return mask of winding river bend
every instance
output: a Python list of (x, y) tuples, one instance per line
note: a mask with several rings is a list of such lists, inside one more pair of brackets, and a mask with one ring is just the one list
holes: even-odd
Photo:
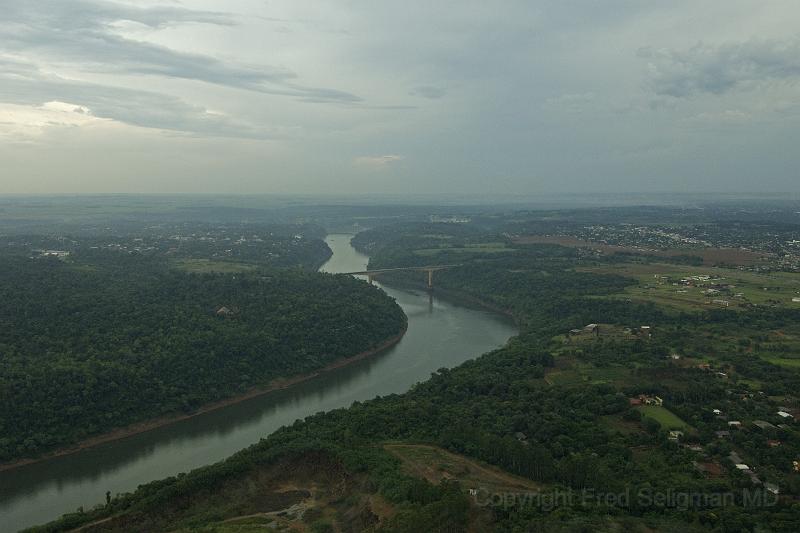
[[(82, 506), (87, 509), (104, 500), (106, 491), (115, 493), (132, 491), (139, 485), (218, 461), (256, 442), (280, 427), (317, 412), (342, 407), (380, 395), (404, 392), (439, 368), (455, 366), (503, 344), (517, 331), (508, 319), (494, 314), (445, 301), (425, 293), (384, 288), (401, 305), (408, 317), (408, 332), (399, 343), (387, 351), (301, 383), (288, 389), (274, 392), (173, 424), (72, 454), (47, 460), (0, 473), (0, 531), (12, 531), (48, 521)], [(364, 270), (369, 258), (350, 247), (350, 235), (336, 234), (325, 239), (335, 254), (320, 270), (333, 273)]]

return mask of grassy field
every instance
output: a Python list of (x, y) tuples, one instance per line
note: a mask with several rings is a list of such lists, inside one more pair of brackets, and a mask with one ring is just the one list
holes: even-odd
[(579, 366), (579, 370), (582, 376), (591, 383), (605, 383), (622, 386), (629, 383), (631, 375), (631, 369), (624, 366), (619, 365), (600, 367), (596, 367), (592, 365), (585, 364)]
[(205, 259), (180, 259), (173, 262), (175, 268), (193, 273), (232, 273), (245, 272), (254, 270), (256, 266), (250, 264), (230, 261), (216, 261)]
[(734, 248), (681, 248), (662, 250), (652, 250), (627, 246), (611, 245), (583, 240), (568, 236), (522, 235), (513, 240), (515, 244), (555, 244), (568, 247), (590, 248), (599, 251), (605, 255), (611, 255), (617, 253), (629, 253), (649, 255), (663, 257), (688, 256), (695, 256), (701, 258), (704, 265), (709, 266), (722, 264), (729, 265), (741, 265), (748, 266), (763, 263), (765, 254)]
[(386, 444), (385, 449), (402, 460), (405, 469), (409, 474), (423, 478), (436, 485), (444, 479), (458, 480), (464, 488), (480, 488), (493, 492), (528, 490), (535, 490), (542, 487), (531, 480), (511, 474), (498, 468), (445, 450), (434, 446), (405, 444)]
[(571, 369), (567, 370), (559, 370), (546, 373), (545, 381), (552, 385), (560, 385), (569, 386), (584, 383), (584, 376), (576, 369)]
[(655, 420), (665, 429), (676, 429), (685, 430), (692, 429), (689, 425), (667, 409), (661, 406), (644, 405), (636, 407), (642, 414)]
[(484, 243), (467, 244), (460, 247), (445, 246), (434, 248), (426, 248), (414, 250), (414, 255), (425, 256), (435, 255), (442, 252), (451, 252), (469, 254), (500, 253), (514, 252), (515, 250), (506, 246), (504, 242), (488, 242)]
[[(716, 267), (682, 267), (674, 265), (653, 263), (655, 264), (622, 264), (583, 269), (580, 270), (601, 273), (616, 274), (636, 279), (638, 284), (628, 288), (618, 296), (640, 301), (648, 301), (683, 310), (694, 310), (722, 306), (713, 300), (723, 300), (729, 302), (728, 306), (733, 309), (745, 307), (749, 305), (774, 305), (800, 308), (800, 303), (792, 302), (792, 298), (800, 298), (800, 275), (789, 273), (779, 273), (763, 274)], [(709, 276), (709, 280), (693, 281), (693, 286), (683, 284), (681, 280), (700, 276)], [(713, 286), (724, 286), (731, 287), (714, 294), (704, 293)]]
[(773, 364), (784, 367), (796, 369), (800, 369), (800, 358), (787, 358), (767, 356), (762, 358)]

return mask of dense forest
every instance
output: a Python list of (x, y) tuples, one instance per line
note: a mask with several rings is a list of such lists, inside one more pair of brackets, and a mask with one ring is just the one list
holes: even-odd
[(0, 462), (31, 456), (119, 427), (165, 414), (188, 413), (210, 402), (231, 397), (278, 378), (308, 373), (341, 358), (364, 352), (401, 333), (406, 322), (402, 309), (381, 291), (353, 278), (293, 269), (259, 268), (248, 272), (191, 274), (172, 267), (171, 260), (159, 254), (135, 254), (85, 247), (64, 260), (46, 256), (34, 258), (19, 254), (0, 256), (0, 437)]
[[(437, 290), (480, 301), (513, 314), (523, 330), (504, 347), (453, 369), (442, 369), (406, 394), (389, 396), (311, 417), (285, 428), (222, 463), (141, 487), (136, 493), (110, 499), (107, 505), (73, 514), (40, 530), (60, 531), (112, 516), (89, 527), (91, 531), (201, 530), (228, 531), (225, 520), (263, 510), (267, 485), (254, 489), (260, 479), (291, 469), (315, 468), (313, 483), (337, 483), (324, 514), (308, 511), (303, 519), (312, 531), (642, 531), (796, 531), (800, 518), (800, 475), (795, 462), (800, 455), (800, 436), (776, 411), (797, 409), (798, 371), (769, 363), (768, 354), (781, 351), (797, 331), (800, 310), (774, 307), (753, 307), (744, 312), (718, 309), (689, 312), (613, 297), (637, 281), (621, 276), (580, 270), (599, 262), (616, 263), (620, 258), (585, 257), (579, 250), (550, 245), (517, 246), (510, 252), (497, 252), (497, 234), (480, 236), (469, 230), (423, 224), (415, 241), (412, 226), (386, 228), (356, 236), (355, 244), (372, 252), (372, 266), (427, 263), (432, 240), (447, 241), (437, 254), (459, 260), (462, 266), (437, 273)], [(447, 471), (446, 463), (427, 465), (442, 474), (439, 482), (414, 475), (391, 449), (397, 443), (429, 447), (494, 466), (538, 485), (541, 499), (524, 500), (527, 493), (473, 493), (476, 482), (458, 479), (468, 468)], [(423, 284), (417, 273), (402, 273), (381, 279), (384, 283)], [(567, 494), (578, 499), (549, 506), (547, 495)], [(266, 523), (237, 526), (236, 532), (255, 530)], [(603, 495), (629, 495), (613, 501)], [(588, 323), (602, 324), (585, 332)], [(493, 247), (481, 252), (471, 246)], [(387, 505), (393, 512), (379, 516)]]

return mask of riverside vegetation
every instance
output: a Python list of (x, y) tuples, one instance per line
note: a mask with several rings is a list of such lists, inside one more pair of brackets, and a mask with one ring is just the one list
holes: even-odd
[[(382, 397), (298, 421), (223, 462), (142, 486), (135, 493), (113, 496), (104, 506), (71, 514), (37, 531), (63, 531), (82, 526), (85, 531), (256, 531), (268, 527), (326, 531), (796, 531), (800, 520), (799, 437), (792, 417), (798, 416), (800, 376), (792, 358), (800, 341), (800, 309), (785, 305), (674, 307), (628, 295), (641, 281), (623, 274), (630, 261), (642, 266), (664, 258), (585, 254), (584, 250), (549, 244), (521, 244), (499, 234), (454, 224), (408, 224), (383, 227), (356, 235), (354, 245), (372, 255), (370, 267), (458, 263), (459, 267), (436, 273), (436, 290), (481, 302), (513, 314), (522, 331), (504, 347), (450, 370), (442, 369), (405, 394)], [(530, 494), (583, 494), (583, 499), (554, 506), (538, 505)], [(422, 282), (414, 273), (396, 273), (381, 279), (386, 283), (416, 285)], [(681, 258), (669, 268), (692, 269)], [(634, 494), (615, 501), (602, 495)]]
[[(335, 276), (297, 268), (275, 268), (252, 252), (246, 269), (228, 267), (244, 264), (220, 261), (205, 265), (201, 273), (191, 271), (156, 247), (151, 251), (120, 250), (97, 246), (75, 245), (70, 253), (58, 258), (51, 253), (21, 252), (19, 245), (0, 257), (0, 388), (0, 462), (9, 462), (81, 443), (85, 439), (159, 417), (185, 416), (212, 402), (227, 400), (273, 384), (277, 380), (314, 372), (341, 359), (373, 349), (404, 331), (405, 317), (400, 307), (381, 291), (345, 276)], [(282, 261), (295, 255), (299, 264), (311, 262), (314, 269), (331, 254), (323, 241), (306, 246), (287, 246)], [(282, 247), (284, 237), (274, 240)]]

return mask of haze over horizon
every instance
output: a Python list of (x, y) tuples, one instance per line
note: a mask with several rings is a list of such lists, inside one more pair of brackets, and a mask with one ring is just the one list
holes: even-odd
[(789, 1), (677, 1), (662, 5), (620, 0), (600, 3), (555, 1), (487, 3), (482, 2), (386, 3), (259, 1), (154, 1), (46, 0), (34, 2), (0, 1), (0, 194), (82, 193), (389, 194), (531, 195), (543, 193), (800, 192), (800, 159), (795, 140), (800, 122), (800, 4)]

